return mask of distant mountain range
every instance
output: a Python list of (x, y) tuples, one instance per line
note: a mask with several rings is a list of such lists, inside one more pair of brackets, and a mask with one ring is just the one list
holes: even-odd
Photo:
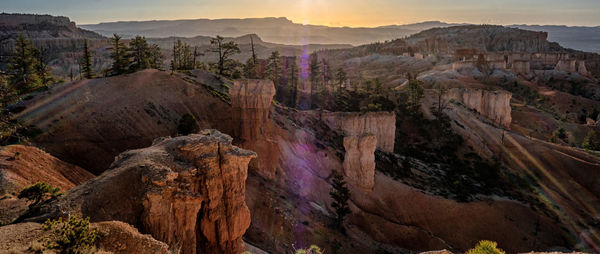
[(346, 44), (359, 45), (379, 41), (389, 40), (404, 37), (420, 31), (435, 27), (445, 27), (455, 25), (439, 22), (429, 22), (407, 25), (398, 25), (370, 28), (333, 27), (314, 25), (306, 25), (295, 23), (285, 18), (250, 18), (246, 19), (217, 19), (213, 20), (207, 19), (163, 21), (136, 21), (103, 23), (92, 25), (81, 25), (80, 27), (97, 32), (106, 36), (111, 36), (114, 32), (126, 37), (140, 35), (148, 37), (165, 37), (176, 36), (185, 37), (221, 35), (227, 37), (237, 37), (249, 34), (256, 34), (266, 41), (282, 44), (302, 45), (307, 44)]
[[(274, 43), (298, 45), (309, 44), (347, 44), (358, 45), (401, 38), (432, 28), (456, 26), (465, 24), (448, 23), (437, 21), (433, 21), (403, 25), (392, 25), (369, 28), (332, 27), (317, 25), (306, 25), (295, 23), (285, 18), (250, 18), (246, 19), (203, 19), (181, 20), (141, 21), (127, 21), (82, 25), (80, 27), (108, 36), (117, 33), (125, 37), (131, 37), (137, 35), (142, 35), (148, 37), (166, 37), (177, 36), (181, 37), (210, 36), (220, 35), (228, 37), (237, 37), (249, 34), (256, 34), (266, 41)], [(533, 25), (513, 25), (509, 27), (516, 27), (527, 30), (548, 32), (550, 41), (558, 42), (564, 47), (591, 52), (600, 53), (600, 27), (537, 26)]]

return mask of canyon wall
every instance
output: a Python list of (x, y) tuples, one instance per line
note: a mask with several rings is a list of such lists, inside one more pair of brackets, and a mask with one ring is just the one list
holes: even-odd
[(448, 90), (444, 97), (447, 100), (453, 100), (461, 103), (467, 107), (476, 111), (498, 125), (508, 128), (512, 120), (510, 101), (512, 97), (511, 93), (504, 91), (490, 91), (478, 89), (466, 88), (455, 88)]
[(232, 138), (215, 130), (205, 130), (197, 134), (172, 138), (157, 138), (151, 147), (128, 151), (119, 155), (109, 170), (96, 178), (74, 188), (63, 196), (41, 208), (41, 216), (31, 220), (41, 221), (65, 213), (89, 216), (93, 222), (117, 220), (138, 226), (141, 232), (150, 234), (155, 238), (168, 244), (172, 247), (181, 247), (181, 253), (223, 253), (238, 254), (244, 251), (242, 237), (250, 223), (250, 213), (245, 201), (247, 166), (250, 160), (256, 157), (255, 153), (231, 145)]
[(258, 158), (250, 162), (250, 168), (254, 170), (266, 178), (271, 179), (275, 176), (279, 155), (279, 150), (273, 134), (274, 127), (272, 120), (271, 111), (272, 101), (275, 94), (275, 88), (272, 81), (264, 80), (236, 80), (230, 90), (232, 106), (233, 122), (233, 131), (234, 137), (240, 141), (240, 146), (257, 152)]
[(374, 186), (375, 160), (375, 149), (376, 151), (377, 140), (375, 136), (371, 134), (366, 134), (359, 136), (352, 136), (344, 137), (343, 141), (344, 147), (346, 151), (343, 163), (344, 173), (346, 180), (350, 183), (367, 190), (371, 190)]
[(394, 147), (396, 124), (396, 117), (394, 112), (370, 112), (366, 113), (348, 112), (322, 112), (319, 117), (331, 128), (337, 130), (341, 130), (345, 136), (359, 136), (367, 134), (372, 134), (376, 137), (377, 143), (377, 148), (385, 152), (394, 152)]

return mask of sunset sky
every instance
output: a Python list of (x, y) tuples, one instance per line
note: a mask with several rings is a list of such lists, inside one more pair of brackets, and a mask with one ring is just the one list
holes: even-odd
[(1, 11), (8, 12), (49, 14), (66, 16), (80, 24), (96, 23), (105, 21), (144, 20), (164, 19), (227, 18), (286, 17), (298, 23), (335, 26), (368, 27), (395, 24), (404, 24), (435, 20), (458, 23), (491, 24), (549, 24), (595, 26), (600, 26), (600, 0), (507, 0), (503, 1), (491, 0), (264, 0), (258, 1), (240, 0), (65, 0), (1, 0)]

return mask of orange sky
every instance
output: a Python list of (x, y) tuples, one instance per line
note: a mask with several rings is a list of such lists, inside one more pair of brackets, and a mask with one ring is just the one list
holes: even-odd
[(44, 13), (68, 16), (79, 24), (94, 23), (105, 21), (166, 19), (274, 17), (286, 17), (298, 23), (320, 24), (334, 26), (374, 26), (394, 24), (403, 24), (435, 20), (457, 23), (524, 24), (552, 24), (600, 26), (600, 0), (506, 0), (502, 1), (494, 0), (259, 0), (93, 0), (1, 0), (3, 12)]

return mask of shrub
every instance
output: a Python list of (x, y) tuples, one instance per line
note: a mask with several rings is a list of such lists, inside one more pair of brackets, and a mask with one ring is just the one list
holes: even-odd
[(99, 237), (99, 232), (96, 230), (91, 230), (89, 227), (89, 217), (84, 219), (76, 216), (72, 216), (65, 220), (62, 217), (57, 220), (47, 220), (42, 227), (44, 231), (51, 231), (51, 235), (46, 236), (43, 240), (45, 248), (56, 250), (60, 253), (69, 254), (89, 253)]
[(600, 135), (599, 135), (594, 131), (593, 130), (589, 132), (584, 139), (582, 144), (582, 148), (590, 150), (600, 150)]
[(33, 200), (35, 202), (31, 205), (33, 206), (37, 204), (48, 197), (53, 198), (62, 195), (59, 188), (53, 187), (47, 183), (39, 182), (37, 183), (26, 187), (19, 193), (18, 198), (25, 198), (29, 200)]
[(321, 254), (323, 253), (321, 249), (317, 246), (316, 245), (312, 245), (307, 249), (299, 249), (295, 251), (295, 254)]
[(188, 135), (192, 133), (195, 133), (199, 131), (199, 126), (198, 126), (196, 118), (192, 115), (188, 113), (187, 113), (182, 116), (182, 117), (179, 122), (178, 129), (178, 134), (184, 135)]
[(467, 251), (466, 254), (504, 254), (506, 253), (502, 250), (497, 248), (497, 243), (492, 241), (486, 240), (482, 240), (473, 248)]

